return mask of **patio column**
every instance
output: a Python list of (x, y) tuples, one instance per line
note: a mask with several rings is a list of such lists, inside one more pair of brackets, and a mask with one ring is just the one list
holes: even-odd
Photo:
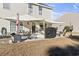
[(43, 25), (44, 33), (44, 38), (45, 36), (45, 27), (46, 29), (45, 25), (45, 21), (43, 21)]
[(25, 23), (24, 25), (24, 19), (23, 22), (23, 35), (24, 33), (24, 27)]

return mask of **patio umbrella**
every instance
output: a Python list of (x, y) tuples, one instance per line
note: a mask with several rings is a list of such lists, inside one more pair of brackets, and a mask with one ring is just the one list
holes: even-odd
[(19, 14), (17, 13), (16, 25), (16, 33), (20, 32), (19, 31)]

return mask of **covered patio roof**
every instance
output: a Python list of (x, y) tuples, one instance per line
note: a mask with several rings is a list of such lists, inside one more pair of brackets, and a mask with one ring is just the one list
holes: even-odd
[[(43, 18), (38, 18), (28, 15), (19, 15), (19, 20), (22, 21), (44, 21), (50, 23), (55, 24), (64, 23), (62, 22), (58, 22), (51, 20), (50, 20)], [(17, 17), (18, 16), (14, 16), (12, 17), (5, 17), (5, 19), (13, 20), (16, 21)]]
[(44, 20), (47, 22), (54, 24), (63, 24), (65, 22), (59, 22), (51, 20)]
[[(39, 19), (29, 15), (19, 15), (19, 20), (22, 21), (30, 21), (37, 20)], [(17, 16), (13, 16), (11, 17), (5, 17), (5, 19), (9, 19), (16, 20), (17, 18)]]

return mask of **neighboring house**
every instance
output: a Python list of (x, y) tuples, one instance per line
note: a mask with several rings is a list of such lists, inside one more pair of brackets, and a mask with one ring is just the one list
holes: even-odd
[[(16, 32), (16, 18), (17, 18), (16, 14), (19, 13), (19, 16), (23, 16), (22, 19), (25, 20), (25, 21), (20, 21), (20, 30), (18, 31), (24, 30), (25, 32), (27, 28), (31, 30), (32, 30), (32, 25), (36, 25), (35, 22), (38, 24), (40, 24), (40, 27), (43, 28), (46, 26), (51, 26), (52, 23), (48, 21), (45, 21), (46, 23), (45, 22), (43, 27), (43, 20), (50, 20), (51, 19), (51, 15), (52, 9), (50, 6), (40, 3), (0, 3), (0, 32), (3, 34), (9, 34), (15, 32)], [(36, 19), (36, 21), (30, 21), (30, 18), (34, 20)], [(21, 19), (21, 18), (18, 19), (22, 20)], [(23, 18), (24, 17), (26, 18)]]
[(73, 25), (73, 32), (79, 32), (79, 14), (77, 13), (69, 13), (65, 14), (56, 20), (59, 21), (64, 22), (64, 24), (60, 25), (59, 28), (63, 30), (64, 26), (71, 25)]

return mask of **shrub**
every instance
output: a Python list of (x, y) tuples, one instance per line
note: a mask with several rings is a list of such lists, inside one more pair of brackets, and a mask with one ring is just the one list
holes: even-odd
[[(73, 30), (73, 26), (72, 25), (70, 26), (65, 26), (63, 30), (63, 34), (64, 33), (63, 35), (64, 37), (67, 32), (72, 32)], [(71, 34), (72, 36), (72, 33)]]

